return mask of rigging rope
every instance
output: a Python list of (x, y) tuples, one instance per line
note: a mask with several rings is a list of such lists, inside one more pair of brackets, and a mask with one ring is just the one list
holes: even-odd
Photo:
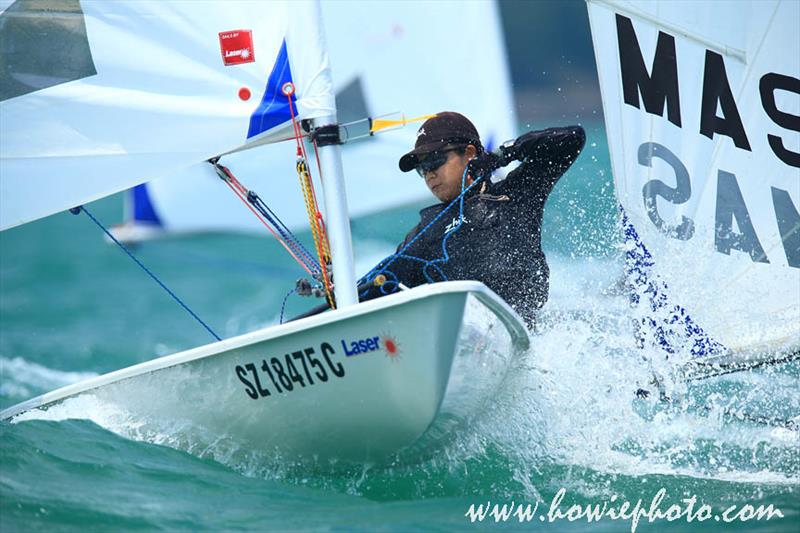
[(155, 281), (179, 304), (213, 336), (218, 342), (222, 339), (172, 291), (150, 270), (137, 258), (133, 254), (132, 252), (113, 236), (103, 224), (97, 219), (83, 206), (79, 206), (74, 208), (70, 209), (71, 213), (77, 215), (82, 211), (86, 213), (89, 218), (116, 244), (141, 268)]
[(310, 175), (305, 158), (298, 153), (296, 167), (306, 207), (310, 227), (317, 252), (320, 257), (320, 262), (327, 264), (330, 260), (330, 255), (329, 248), (323, 227), (319, 224), (318, 213), (314, 197), (314, 193)]
[(319, 276), (322, 270), (320, 265), (285, 224), (280, 219), (260, 198), (255, 192), (244, 187), (227, 167), (219, 164), (217, 160), (210, 160), (220, 178), (226, 183), (236, 195), (251, 211), (300, 265), (307, 272), (314, 277)]
[[(324, 284), (326, 298), (331, 308), (335, 309), (335, 301), (333, 293), (333, 286), (330, 276), (328, 267), (331, 261), (329, 243), (322, 215), (319, 209), (309, 168), (307, 164), (307, 156), (302, 139), (302, 132), (294, 111), (291, 98), (294, 93), (294, 86), (290, 81), (283, 85), (282, 90), (288, 101), (291, 119), (297, 146), (297, 160), (296, 167), (311, 229), (321, 270), (321, 280)], [(320, 179), (322, 179), (318, 150), (315, 141), (314, 145), (318, 168), (320, 172)]]
[[(296, 168), (304, 200), (317, 258), (307, 250), (280, 219), (261, 199), (258, 194), (242, 185), (228, 168), (218, 163), (219, 157), (208, 160), (214, 167), (218, 175), (289, 253), (312, 277), (324, 285), (324, 294), (331, 308), (335, 308), (333, 285), (330, 274), (331, 253), (323, 218), (318, 205), (311, 174), (307, 162), (307, 155), (302, 139), (304, 135), (296, 117), (292, 99), (294, 88), (292, 82), (286, 82), (281, 89), (288, 101), (294, 138), (297, 145), (297, 155)], [(322, 174), (317, 145), (314, 141), (315, 154), (320, 175)], [(288, 296), (298, 291), (292, 290), (284, 299), (283, 308)]]
[(284, 320), (285, 310), (287, 302), (290, 296), (296, 292), (297, 292), (297, 288), (293, 288), (285, 295), (282, 302), (279, 320), (279, 324), (283, 324)]
[[(399, 251), (385, 258), (357, 281), (357, 285), (361, 297), (365, 296), (371, 287), (377, 286), (383, 295), (393, 292), (401, 285), (396, 275), (388, 268), (398, 259), (404, 259), (422, 263), (423, 273), (429, 283), (433, 283), (437, 280), (432, 279), (427, 270), (434, 267), (441, 277), (441, 281), (447, 281), (447, 277), (439, 265), (449, 262), (449, 255), (447, 251), (447, 241), (451, 235), (460, 229), (464, 221), (463, 212), (465, 195), (487, 176), (478, 175), (470, 185), (466, 187), (466, 177), (470, 170), (468, 165), (462, 175), (462, 192), (454, 199), (421, 230)], [(427, 260), (404, 253), (457, 203), (459, 204), (459, 213), (458, 224), (449, 232), (445, 235), (442, 241), (442, 257), (432, 260)], [(301, 318), (326, 310), (321, 307), (294, 318)], [(292, 290), (284, 297), (284, 307), (288, 297), (296, 291)], [(393, 290), (387, 291), (392, 286)]]
[[(441, 281), (447, 281), (447, 277), (438, 265), (449, 262), (449, 255), (447, 251), (447, 241), (449, 237), (460, 229), (464, 221), (463, 212), (465, 195), (482, 180), (486, 177), (479, 174), (470, 185), (466, 186), (466, 177), (470, 169), (468, 164), (462, 175), (462, 192), (454, 199), (420, 231), (400, 250), (381, 261), (358, 281), (358, 285), (362, 285), (368, 281), (384, 274), (392, 275), (393, 280), (387, 280), (385, 284), (381, 285), (381, 293), (386, 294), (384, 285), (398, 285), (397, 276), (388, 269), (397, 259), (404, 259), (422, 263), (423, 274), (429, 283), (435, 282), (428, 272), (429, 267), (435, 269), (441, 277)], [(408, 249), (455, 205), (457, 202), (459, 206), (458, 224), (450, 231), (446, 233), (442, 241), (442, 257), (432, 260), (428, 260), (405, 254)]]

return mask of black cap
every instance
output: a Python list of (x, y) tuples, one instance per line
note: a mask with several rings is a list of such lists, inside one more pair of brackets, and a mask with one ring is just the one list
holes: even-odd
[(471, 144), (480, 150), (482, 147), (478, 131), (469, 119), (457, 112), (441, 112), (424, 122), (418, 131), (414, 149), (401, 157), (399, 161), (400, 171), (407, 172), (417, 167), (420, 155), (427, 154), (441, 149), (449, 145)]

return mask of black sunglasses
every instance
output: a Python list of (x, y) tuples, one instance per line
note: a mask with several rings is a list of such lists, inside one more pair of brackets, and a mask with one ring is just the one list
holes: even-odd
[(463, 150), (463, 147), (452, 147), (443, 150), (435, 151), (430, 153), (421, 161), (419, 161), (415, 168), (419, 175), (424, 178), (425, 174), (436, 170), (442, 166), (447, 161), (449, 152)]

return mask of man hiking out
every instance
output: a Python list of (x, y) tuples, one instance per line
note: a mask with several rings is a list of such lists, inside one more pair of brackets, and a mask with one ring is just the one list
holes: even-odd
[[(370, 299), (394, 290), (400, 284), (411, 287), (431, 282), (450, 280), (476, 280), (482, 282), (505, 300), (532, 326), (536, 312), (548, 299), (549, 269), (541, 245), (541, 226), (545, 203), (556, 182), (577, 158), (585, 142), (585, 131), (579, 126), (554, 128), (526, 133), (511, 143), (505, 143), (496, 154), (484, 151), (478, 132), (470, 120), (458, 113), (442, 112), (427, 120), (419, 129), (414, 149), (401, 157), (399, 167), (405, 173), (415, 169), (440, 203), (421, 210), (419, 224), (409, 233), (395, 254), (376, 267), (371, 274), (384, 273), (389, 281), (384, 288), (371, 287), (361, 298)], [(491, 172), (513, 160), (522, 161), (505, 179), (496, 183), (490, 181)], [(462, 199), (454, 203), (463, 190), (467, 190)]]

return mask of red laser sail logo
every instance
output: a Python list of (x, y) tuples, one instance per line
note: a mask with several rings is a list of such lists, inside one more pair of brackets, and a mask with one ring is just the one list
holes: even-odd
[(222, 56), (224, 65), (228, 66), (251, 62), (255, 61), (253, 42), (251, 30), (232, 30), (219, 33), (219, 38)]

